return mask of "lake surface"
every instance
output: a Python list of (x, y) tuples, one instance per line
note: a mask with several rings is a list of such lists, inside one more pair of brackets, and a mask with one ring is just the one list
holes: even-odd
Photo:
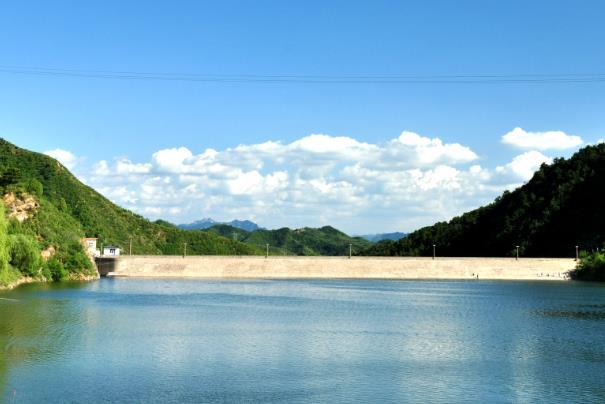
[(302, 402), (306, 403), (361, 402), (605, 402), (605, 287), (599, 284), (558, 282), (446, 281), (234, 281), (105, 279), (87, 284), (26, 285), (12, 292), (0, 292), (0, 402)]

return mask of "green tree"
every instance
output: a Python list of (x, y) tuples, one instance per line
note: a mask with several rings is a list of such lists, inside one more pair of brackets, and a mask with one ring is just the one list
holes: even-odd
[(65, 268), (61, 262), (56, 257), (52, 257), (46, 264), (46, 271), (44, 272), (49, 272), (51, 276), (53, 281), (59, 281), (67, 279), (69, 275), (69, 273)]
[(9, 248), (7, 228), (8, 228), (4, 205), (1, 201), (0, 204), (0, 273), (8, 271), (9, 263)]
[(35, 276), (39, 274), (42, 264), (40, 252), (40, 248), (36, 241), (30, 236), (23, 234), (13, 234), (9, 236), (8, 241), (10, 260), (10, 264), (24, 275), (31, 276)]
[(605, 254), (602, 252), (594, 252), (592, 253), (583, 255), (578, 263), (576, 270), (571, 273), (571, 277), (574, 279), (582, 280), (605, 281)]
[(5, 214), (4, 204), (0, 200), (0, 286), (4, 286), (10, 283), (16, 279), (17, 275), (11, 267), (9, 263), (10, 259), (9, 250), (9, 237), (7, 231), (7, 220)]

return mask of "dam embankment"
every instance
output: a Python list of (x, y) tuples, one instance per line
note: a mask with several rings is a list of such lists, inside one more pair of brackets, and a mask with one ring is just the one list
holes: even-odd
[(435, 259), (428, 257), (326, 257), (302, 257), (222, 256), (123, 256), (115, 258), (97, 258), (97, 265), (102, 276), (117, 277), (178, 278), (239, 279), (251, 278), (266, 279), (468, 279), (476, 278), (485, 279), (530, 280), (560, 280), (567, 279), (567, 272), (575, 268), (574, 259), (544, 258), (469, 258), (439, 257)]

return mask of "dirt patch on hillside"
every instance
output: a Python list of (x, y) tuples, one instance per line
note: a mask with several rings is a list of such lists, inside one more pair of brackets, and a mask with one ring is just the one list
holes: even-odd
[(55, 253), (56, 251), (55, 249), (52, 245), (50, 246), (42, 251), (41, 250), (41, 255), (44, 260), (44, 261), (48, 261)]
[(3, 200), (8, 212), (8, 217), (13, 218), (20, 222), (23, 222), (34, 215), (37, 211), (40, 205), (32, 196), (25, 193), (18, 195), (12, 192), (11, 192), (4, 195)]

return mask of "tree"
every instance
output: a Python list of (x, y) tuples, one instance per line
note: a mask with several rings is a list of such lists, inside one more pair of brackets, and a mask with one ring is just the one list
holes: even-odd
[(0, 272), (8, 269), (9, 261), (8, 245), (7, 220), (5, 214), (4, 204), (0, 201)]
[(39, 273), (42, 263), (40, 252), (40, 248), (36, 241), (30, 236), (23, 234), (13, 234), (8, 236), (8, 243), (10, 259), (10, 264), (17, 269), (23, 274), (29, 276), (35, 276)]

